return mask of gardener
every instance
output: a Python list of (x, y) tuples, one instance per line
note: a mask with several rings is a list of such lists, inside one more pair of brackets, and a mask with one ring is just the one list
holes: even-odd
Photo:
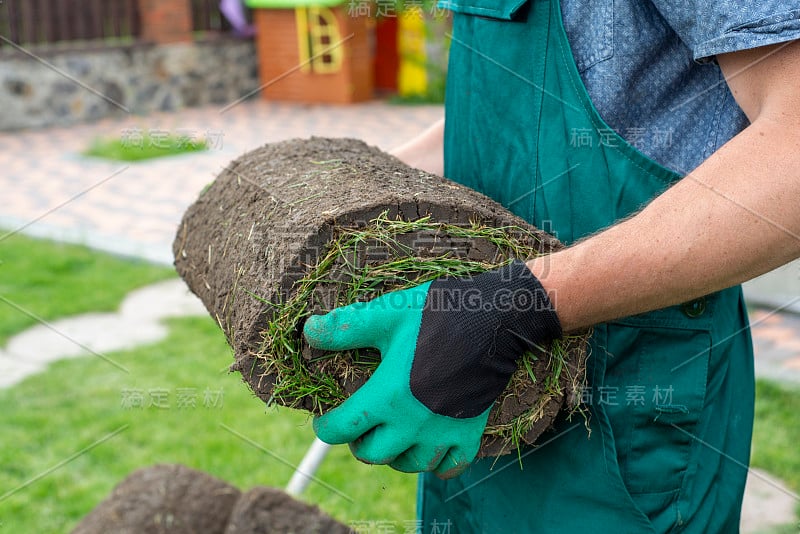
[[(341, 406), (314, 421), (319, 438), (331, 443), (349, 443), (357, 458), (407, 471), (426, 471), (419, 490), (422, 531), (446, 524), (451, 532), (737, 532), (750, 447), (753, 413), (753, 356), (739, 283), (800, 256), (800, 46), (800, 10), (795, 2), (776, 0), (691, 3), (644, 0), (445, 0), (454, 14), (445, 121), (396, 152), (405, 161), (478, 189), (572, 246), (563, 251), (465, 280), (440, 280), (310, 319), (305, 330), (310, 343), (329, 349), (376, 346), (384, 361), (366, 385)], [(489, 407), (506, 383), (521, 352), (567, 332), (595, 324), (588, 369), (591, 436), (577, 421), (561, 421), (539, 449), (522, 449), (520, 458), (473, 460)], [(537, 296), (525, 306), (496, 306), (502, 293)]]

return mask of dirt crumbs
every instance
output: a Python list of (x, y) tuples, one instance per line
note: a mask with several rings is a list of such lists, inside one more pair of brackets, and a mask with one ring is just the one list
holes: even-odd
[(180, 465), (158, 465), (135, 471), (114, 488), (110, 496), (89, 513), (74, 530), (72, 534), (140, 534), (144, 533), (161, 534), (260, 534), (265, 533), (288, 534), (347, 534), (353, 530), (320, 511), (317, 507), (298, 501), (281, 491), (273, 488), (257, 487), (243, 494), (235, 487), (205, 473)]

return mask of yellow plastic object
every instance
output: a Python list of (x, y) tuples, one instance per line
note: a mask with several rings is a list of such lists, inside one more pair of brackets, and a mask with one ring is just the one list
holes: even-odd
[(401, 96), (407, 96), (423, 94), (427, 92), (428, 77), (426, 69), (425, 30), (424, 16), (421, 10), (411, 9), (401, 15), (398, 20), (398, 49), (400, 60), (398, 75), (398, 91)]
[(338, 72), (341, 67), (343, 59), (343, 47), (336, 17), (332, 10), (325, 7), (316, 6), (314, 7), (301, 7), (295, 8), (295, 16), (297, 28), (298, 48), (302, 71), (321, 74)]

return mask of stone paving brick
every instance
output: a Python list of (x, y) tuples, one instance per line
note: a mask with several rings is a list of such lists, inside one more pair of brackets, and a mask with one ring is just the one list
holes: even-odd
[(791, 313), (776, 313), (772, 310), (758, 309), (750, 313), (755, 356), (755, 367), (757, 375), (781, 381), (800, 384), (800, 317)]
[[(334, 107), (269, 103), (258, 100), (245, 102), (224, 112), (220, 107), (198, 108), (179, 113), (164, 113), (121, 119), (108, 119), (89, 125), (0, 134), (0, 167), (6, 171), (0, 177), (0, 186), (5, 193), (0, 216), (5, 221), (30, 221), (62, 203), (66, 204), (37, 223), (39, 235), (68, 228), (69, 235), (101, 237), (103, 241), (128, 242), (130, 251), (139, 254), (145, 249), (147, 258), (169, 263), (172, 236), (184, 210), (204, 187), (235, 157), (264, 143), (292, 137), (307, 137), (311, 135), (358, 137), (387, 149), (408, 139), (442, 116), (441, 106), (394, 106), (381, 102)], [(132, 139), (132, 133), (164, 132), (196, 138), (208, 138), (211, 148), (208, 152), (134, 163), (112, 162), (80, 155), (95, 139), (114, 137)]]

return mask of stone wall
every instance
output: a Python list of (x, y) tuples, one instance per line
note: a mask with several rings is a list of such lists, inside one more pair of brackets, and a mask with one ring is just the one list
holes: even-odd
[(161, 110), (166, 111), (208, 104), (226, 105), (257, 89), (259, 85), (256, 54), (252, 41), (219, 37), (203, 41), (169, 44), (138, 44), (79, 50), (35, 49), (36, 58), (9, 47), (0, 52), (0, 131), (68, 124), (94, 120), (113, 115), (140, 114)]

